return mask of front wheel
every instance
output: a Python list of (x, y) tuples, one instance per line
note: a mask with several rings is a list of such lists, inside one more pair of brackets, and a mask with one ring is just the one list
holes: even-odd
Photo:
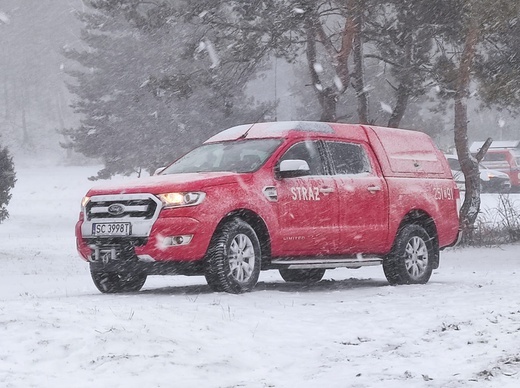
[(325, 269), (319, 269), (321, 268), (313, 269), (292, 269), (282, 268), (278, 270), (284, 281), (289, 282), (315, 283), (320, 281), (323, 277), (325, 273)]
[(225, 291), (231, 293), (239, 293), (251, 291), (257, 283), (260, 271), (261, 263), (261, 252), (259, 240), (253, 228), (243, 220), (235, 218), (222, 226), (212, 239), (207, 255), (206, 260), (205, 276), (208, 284), (213, 291)]
[(390, 284), (422, 284), (427, 283), (432, 274), (434, 259), (438, 253), (431, 238), (425, 230), (420, 225), (414, 224), (409, 224), (400, 228), (391, 253), (383, 260), (383, 267), (385, 275)]
[(93, 268), (91, 264), (90, 270), (93, 281), (98, 290), (104, 293), (136, 292), (142, 288), (147, 279), (147, 275), (148, 274), (128, 271), (129, 272), (107, 272), (97, 268)]

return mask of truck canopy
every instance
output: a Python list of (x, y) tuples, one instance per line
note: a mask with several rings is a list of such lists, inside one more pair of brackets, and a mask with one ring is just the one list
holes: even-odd
[(421, 132), (416, 131), (372, 126), (364, 126), (373, 148), (380, 162), (384, 176), (403, 177), (421, 177), (425, 176), (441, 178), (451, 178), (451, 172), (445, 158), (435, 145), (429, 136)]

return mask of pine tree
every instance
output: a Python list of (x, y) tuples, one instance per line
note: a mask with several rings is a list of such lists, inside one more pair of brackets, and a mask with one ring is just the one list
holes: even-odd
[(9, 203), (12, 196), (10, 192), (14, 186), (16, 181), (16, 177), (13, 160), (9, 153), (7, 147), (1, 148), (0, 146), (0, 223), (9, 217), (9, 214), (7, 210), (7, 206)]
[(143, 169), (150, 172), (178, 157), (213, 134), (231, 125), (260, 120), (265, 108), (244, 97), (244, 87), (254, 73), (247, 62), (240, 62), (226, 49), (229, 42), (209, 32), (201, 21), (189, 22), (182, 9), (164, 1), (146, 3), (135, 1), (105, 0), (88, 2), (92, 10), (78, 15), (85, 26), (82, 33), (82, 40), (90, 48), (85, 51), (68, 50), (64, 55), (81, 65), (69, 74), (76, 78), (69, 88), (77, 97), (74, 108), (82, 117), (81, 126), (66, 131), (75, 150), (89, 157), (101, 159), (105, 165), (96, 178), (107, 178), (115, 174), (129, 174)]

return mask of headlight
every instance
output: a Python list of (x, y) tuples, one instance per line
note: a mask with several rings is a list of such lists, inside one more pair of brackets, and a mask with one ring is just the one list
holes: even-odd
[(175, 193), (171, 193), (159, 194), (158, 196), (161, 201), (165, 207), (179, 207), (194, 206), (200, 204), (204, 199), (206, 195), (204, 192), (179, 192)]
[(81, 208), (83, 211), (90, 200), (90, 197), (86, 196), (82, 198), (81, 203)]

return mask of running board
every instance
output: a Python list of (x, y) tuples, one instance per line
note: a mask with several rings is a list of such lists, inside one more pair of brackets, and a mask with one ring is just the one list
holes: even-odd
[(340, 267), (351, 268), (355, 269), (364, 266), (370, 266), (381, 265), (383, 260), (382, 258), (374, 257), (367, 258), (360, 255), (355, 256), (357, 257), (349, 258), (333, 259), (321, 258), (288, 259), (276, 259), (271, 261), (272, 266), (282, 266), (291, 269), (305, 269), (320, 268), (331, 269)]

